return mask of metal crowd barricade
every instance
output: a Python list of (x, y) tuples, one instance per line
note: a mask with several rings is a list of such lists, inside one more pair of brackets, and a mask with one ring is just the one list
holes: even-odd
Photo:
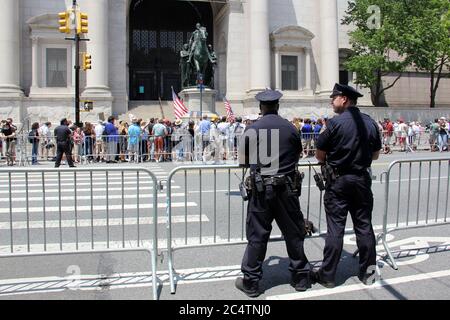
[(414, 132), (414, 135), (409, 135), (405, 132), (401, 133), (397, 131), (388, 132), (386, 131), (382, 131), (382, 141), (384, 147), (389, 147), (391, 151), (410, 151), (410, 152), (418, 150), (429, 150), (437, 146), (437, 139), (432, 140), (429, 131), (421, 131), (420, 133)]
[[(378, 241), (381, 240), (386, 251), (387, 257), (391, 262), (394, 269), (398, 269), (397, 265), (387, 242), (386, 238), (389, 233), (399, 230), (432, 226), (438, 226), (448, 224), (448, 210), (450, 178), (450, 158), (421, 158), (423, 159), (405, 160), (398, 160), (391, 163), (388, 168), (387, 172), (383, 173), (381, 177), (385, 176), (385, 203), (383, 221), (383, 231), (378, 237)], [(438, 183), (431, 183), (432, 179)], [(414, 177), (414, 173), (417, 173), (417, 177)], [(440, 202), (445, 201), (445, 205)]]
[(318, 133), (313, 132), (309, 133), (304, 133), (300, 132), (301, 137), (302, 141), (303, 152), (304, 156), (314, 156), (316, 149), (317, 140), (320, 134)]
[[(167, 179), (167, 203), (166, 207), (167, 221), (167, 250), (170, 284), (172, 293), (176, 293), (176, 283), (179, 278), (175, 270), (174, 251), (204, 247), (213, 247), (246, 244), (245, 225), (246, 205), (237, 188), (245, 170), (237, 165), (212, 165), (210, 166), (182, 166), (171, 171)], [(300, 201), (305, 219), (312, 221), (318, 230), (314, 237), (324, 234), (324, 228), (325, 220), (323, 216), (322, 201), (322, 193), (317, 188), (313, 179), (315, 163), (301, 163), (298, 168), (305, 174)], [(181, 185), (184, 192), (184, 206), (182, 215), (174, 215), (175, 207), (172, 206), (172, 181), (180, 177), (176, 184)], [(269, 241), (279, 241), (283, 239), (280, 231), (275, 226)], [(194, 212), (188, 208), (188, 199), (190, 195), (199, 203)], [(175, 216), (177, 221), (176, 226), (172, 222)], [(194, 183), (198, 184), (198, 189), (194, 188)], [(218, 213), (218, 208), (222, 209), (222, 214)], [(221, 173), (225, 175), (217, 175)]]
[(144, 251), (150, 253), (152, 275), (153, 299), (158, 300), (157, 254), (158, 256), (157, 178), (152, 172), (143, 168), (114, 168), (40, 169), (34, 168), (0, 169), (0, 175), (5, 183), (0, 186), (0, 201), (5, 203), (0, 209), (0, 231), (0, 257), (9, 257), (59, 255)]
[[(130, 135), (106, 135), (90, 137), (85, 136), (80, 143), (72, 143), (72, 157), (78, 162), (82, 164), (111, 161), (138, 163), (152, 161), (169, 161), (173, 162), (198, 161), (204, 161), (208, 156), (208, 149), (214, 148), (220, 151), (220, 160), (236, 160), (239, 140), (237, 136), (218, 136), (216, 141), (208, 135), (207, 141), (202, 140), (204, 137), (200, 134), (193, 135), (184, 133), (174, 133), (163, 138), (162, 150), (156, 150), (155, 136), (144, 134), (139, 135), (137, 143), (130, 144)], [(47, 161), (55, 158), (56, 154), (56, 139), (52, 134), (45, 137), (41, 136), (37, 142), (38, 146), (37, 161)], [(17, 164), (30, 164), (32, 159), (32, 150), (33, 144), (28, 141), (28, 133), (23, 133), (18, 137), (16, 147), (16, 154)]]

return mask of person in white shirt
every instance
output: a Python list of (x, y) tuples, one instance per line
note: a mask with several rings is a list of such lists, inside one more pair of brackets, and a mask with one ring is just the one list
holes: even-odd
[(45, 122), (39, 129), (39, 134), (41, 138), (40, 141), (40, 150), (41, 156), (43, 159), (45, 154), (45, 160), (48, 160), (49, 156), (49, 154), (53, 157), (55, 157), (55, 150), (54, 148), (55, 146), (52, 140), (52, 133), (50, 129), (51, 127), (51, 122)]
[(221, 121), (217, 126), (218, 131), (219, 135), (221, 151), (222, 156), (220, 157), (224, 160), (227, 160), (229, 157), (229, 152), (230, 154), (228, 139), (229, 141), (230, 129), (230, 124), (231, 123), (227, 122), (227, 117), (223, 116), (225, 117), (222, 117)]
[(421, 127), (419, 122), (413, 122), (412, 131), (413, 129), (414, 135), (414, 142), (416, 149), (419, 144), (420, 146), (421, 131)]
[(400, 143), (400, 139), (399, 124), (399, 120), (397, 120), (397, 121), (393, 123), (394, 132), (395, 140), (393, 144), (395, 147), (395, 145)]
[(242, 122), (242, 118), (241, 117), (237, 117), (235, 122), (230, 129), (230, 143), (232, 147), (231, 148), (233, 156), (233, 160), (236, 160), (237, 158), (238, 151), (240, 139), (244, 132), (246, 127)]
[(404, 124), (403, 118), (399, 120), (398, 130), (400, 147), (401, 147), (401, 151), (405, 151), (406, 149), (406, 139), (408, 132), (408, 126), (405, 122)]
[(219, 131), (217, 127), (217, 124), (219, 120), (218, 116), (214, 115), (211, 118), (211, 125), (209, 131), (209, 143), (205, 149), (204, 148), (203, 157), (203, 162), (206, 162), (210, 160), (214, 159), (214, 164), (218, 164), (220, 163), (219, 158), (220, 160), (221, 146), (221, 141), (219, 137)]
[(102, 162), (104, 161), (105, 143), (103, 135), (104, 133), (104, 127), (103, 122), (99, 120), (95, 126), (94, 128), (95, 136), (95, 161), (98, 162)]

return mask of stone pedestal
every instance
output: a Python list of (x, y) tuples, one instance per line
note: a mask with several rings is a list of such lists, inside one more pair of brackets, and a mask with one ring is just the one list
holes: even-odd
[[(200, 112), (201, 109), (204, 113), (208, 113), (215, 112), (215, 108), (217, 92), (216, 90), (208, 89), (204, 89), (201, 98), (200, 90), (196, 88), (186, 89), (180, 92), (179, 96), (183, 101), (185, 106), (188, 108), (189, 112)], [(202, 109), (200, 106), (200, 100), (202, 100)]]

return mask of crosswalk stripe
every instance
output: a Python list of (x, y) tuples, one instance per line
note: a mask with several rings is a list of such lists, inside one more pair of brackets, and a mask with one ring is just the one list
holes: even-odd
[[(175, 246), (192, 245), (196, 245), (200, 243), (199, 237), (188, 237), (186, 242), (185, 238), (172, 238), (172, 242)], [(214, 242), (214, 237), (202, 237), (202, 244), (211, 244), (225, 242), (218, 235)], [(16, 245), (13, 245), (13, 253), (24, 253), (28, 252), (28, 248), (27, 244), (20, 244)], [(88, 251), (92, 250), (92, 242), (78, 242), (78, 251)], [(60, 243), (47, 243), (47, 252), (61, 252), (60, 247)], [(44, 243), (38, 243), (36, 244), (30, 244), (30, 252), (44, 252)], [(108, 243), (105, 241), (94, 241), (94, 249), (100, 250), (108, 248)], [(71, 243), (63, 243), (63, 251), (77, 251), (76, 242)], [(123, 248), (123, 241), (109, 241), (109, 249), (119, 249)], [(135, 240), (125, 240), (125, 248), (138, 248), (138, 242)], [(139, 242), (139, 247), (151, 248), (153, 240), (144, 239)], [(11, 245), (2, 245), (0, 248), (0, 256), (3, 254), (11, 254)], [(158, 241), (158, 249), (167, 249), (167, 238), (160, 238)]]
[[(59, 178), (55, 177), (55, 178), (44, 177), (44, 182), (57, 182)], [(13, 178), (11, 182), (14, 183), (18, 182), (22, 183), (26, 182), (26, 178)], [(106, 181), (106, 176), (96, 177), (92, 176), (92, 181)], [(137, 176), (127, 176), (129, 177), (124, 177), (123, 181), (137, 181)], [(91, 181), (90, 176), (82, 177), (77, 176), (77, 181)], [(153, 180), (149, 177), (144, 176), (140, 175), (139, 181), (151, 181)], [(69, 177), (61, 177), (60, 181), (74, 181), (74, 176)], [(42, 178), (28, 178), (28, 182), (42, 182)], [(117, 181), (117, 180), (121, 181), (123, 179), (120, 177), (108, 177), (108, 181)], [(167, 178), (168, 175), (154, 175), (157, 177), (163, 177)]]
[[(147, 171), (104, 171), (99, 170), (95, 171), (91, 171), (93, 176), (103, 176), (103, 177), (107, 175), (111, 177), (117, 176), (121, 176), (123, 172), (124, 176), (128, 176), (131, 177), (135, 176), (139, 172), (139, 175), (144, 176), (149, 176)], [(45, 171), (41, 172), (28, 172), (28, 178), (41, 178), (44, 172), (44, 177), (49, 178), (54, 178), (58, 177), (58, 172), (48, 172)], [(90, 176), (91, 172), (87, 171), (74, 171), (72, 172), (59, 172), (59, 176), (64, 177), (72, 177), (76, 174), (78, 178), (78, 176), (83, 177), (83, 176), (88, 177)], [(17, 171), (11, 171), (11, 176), (14, 178), (25, 178), (26, 175), (25, 172)], [(155, 173), (165, 173), (168, 171), (160, 169), (162, 170), (149, 170), (150, 172)], [(1, 175), (7, 176), (9, 175), (3, 172)]]
[[(47, 213), (56, 212), (72, 212), (76, 211), (74, 206), (62, 206), (61, 208), (53, 206), (54, 207), (46, 207), (45, 210)], [(173, 202), (172, 205), (173, 208), (187, 207), (195, 207), (198, 205), (194, 202)], [(43, 208), (41, 207), (30, 207), (28, 213), (43, 213)], [(102, 211), (106, 210), (106, 205), (93, 205), (92, 207), (93, 211)], [(25, 213), (27, 212), (25, 207), (17, 208), (13, 206), (12, 210), (15, 214), (20, 213)], [(138, 208), (137, 204), (124, 204), (123, 207), (124, 210), (130, 210)], [(91, 211), (91, 206), (77, 206), (77, 211)], [(109, 210), (122, 210), (122, 205), (108, 205)], [(138, 207), (141, 209), (152, 209), (154, 204), (142, 204)], [(10, 213), (10, 208), (0, 208), (0, 214)], [(158, 208), (166, 208), (166, 203), (158, 203)]]
[[(117, 182), (108, 182), (108, 185), (136, 185), (138, 181), (124, 181), (123, 183), (119, 181)], [(105, 185), (105, 182), (94, 181), (88, 183), (82, 182), (81, 183), (77, 181), (77, 186)], [(62, 184), (54, 183), (45, 183), (45, 186), (48, 187), (53, 186), (51, 187), (62, 186), (68, 186), (73, 187), (75, 183), (71, 182), (73, 183), (60, 183)], [(12, 188), (18, 188), (20, 187), (24, 188), (28, 185), (24, 184), (11, 184)], [(29, 183), (28, 188), (33, 187), (42, 187), (42, 183), (35, 184)], [(141, 181), (140, 180), (139, 185), (146, 184), (154, 184), (150, 181)], [(176, 183), (173, 180), (172, 183)], [(3, 188), (5, 187), (4, 185)], [(8, 188), (9, 190), (9, 185)]]
[[(48, 201), (59, 201), (59, 196), (50, 196), (46, 195), (45, 200)], [(27, 200), (26, 197), (14, 197), (12, 200), (13, 203), (19, 202), (23, 202)], [(29, 197), (28, 200), (30, 202), (39, 201), (43, 202), (43, 196), (39, 197)], [(137, 199), (137, 194), (125, 194), (123, 199)], [(71, 201), (75, 200), (75, 196), (62, 196), (61, 199), (63, 201)], [(93, 200), (106, 200), (106, 195), (101, 195), (99, 196), (93, 196)], [(146, 194), (140, 193), (140, 198), (152, 198), (154, 194)], [(92, 198), (89, 196), (77, 196), (77, 200), (89, 200)], [(172, 193), (171, 196), (174, 197), (184, 197), (186, 193)], [(0, 202), (10, 202), (9, 198), (0, 198)], [(158, 198), (166, 198), (167, 195), (164, 193), (158, 195)], [(113, 196), (117, 197), (116, 195), (109, 196), (109, 200), (114, 200)]]
[[(28, 229), (28, 224), (30, 229), (44, 229), (44, 221), (31, 221), (27, 223), (27, 221), (13, 221), (13, 230), (24, 230)], [(199, 222), (209, 222), (208, 216), (204, 215), (203, 214), (200, 220), (200, 215), (191, 215), (187, 216), (172, 216), (172, 223), (183, 223), (187, 221), (188, 223)], [(62, 220), (61, 223), (62, 228), (73, 228), (78, 227), (80, 228), (92, 226), (92, 221), (89, 219), (73, 219), (69, 220)], [(52, 229), (59, 228), (59, 220), (48, 220), (45, 224), (46, 229)], [(93, 227), (100, 227), (107, 226), (107, 219), (93, 219)], [(140, 225), (149, 225), (153, 224), (153, 217), (140, 217), (139, 222)], [(113, 218), (109, 220), (109, 226), (122, 226), (123, 222), (121, 218)], [(137, 226), (137, 217), (135, 218), (125, 218), (124, 221), (126, 226)], [(0, 222), (0, 230), (10, 230), (10, 222)], [(167, 217), (158, 217), (158, 224), (165, 224), (167, 221)]]
[[(55, 189), (49, 189), (45, 189), (46, 194), (53, 193), (51, 192), (59, 193), (57, 192), (66, 193), (74, 193), (74, 189), (61, 189), (63, 190)], [(124, 188), (108, 188), (108, 191), (122, 191), (122, 189), (125, 191), (132, 191), (136, 192), (136, 187), (126, 187)], [(92, 190), (89, 188), (79, 188), (77, 187), (76, 192), (77, 190), (77, 193), (89, 192)], [(27, 193), (37, 193), (41, 194), (44, 192), (40, 189), (36, 190), (37, 189), (32, 189), (27, 191), (29, 192)], [(20, 190), (15, 190), (13, 191), (14, 195), (19, 194), (25, 194), (26, 190), (22, 189)], [(147, 190), (153, 190), (153, 186), (147, 187), (138, 186), (140, 191)], [(94, 192), (104, 192), (107, 190), (104, 188), (92, 188), (93, 193)], [(9, 194), (9, 190), (0, 190), (0, 194)], [(177, 186), (172, 186), (172, 189), (181, 189), (181, 187)]]

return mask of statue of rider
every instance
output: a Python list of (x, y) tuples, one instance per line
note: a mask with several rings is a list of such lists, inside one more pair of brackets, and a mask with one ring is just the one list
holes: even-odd
[(201, 28), (202, 28), (200, 23), (197, 23), (196, 26), (196, 30), (193, 32), (189, 41), (189, 47), (190, 49), (189, 54), (189, 58), (188, 63), (191, 63), (193, 54), (194, 54), (195, 49), (195, 45), (198, 39), (199, 41), (201, 34)]

